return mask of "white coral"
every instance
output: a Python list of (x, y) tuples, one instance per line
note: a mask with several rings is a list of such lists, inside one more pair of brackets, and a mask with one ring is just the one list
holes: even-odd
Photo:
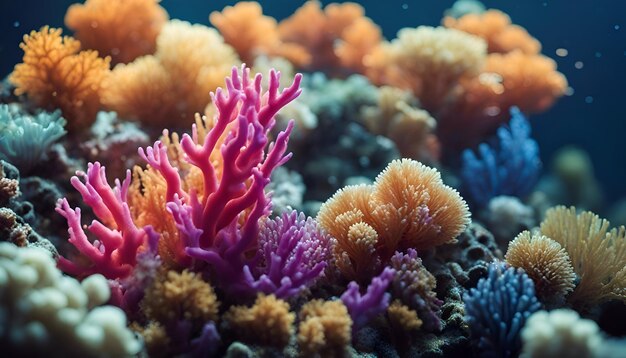
[(603, 341), (598, 326), (594, 321), (582, 318), (574, 311), (567, 309), (559, 309), (549, 312), (540, 310), (529, 317), (521, 333), (523, 344), (522, 358), (565, 357), (574, 357), (581, 358), (598, 356), (598, 351)]
[(126, 326), (126, 316), (119, 308), (111, 306), (92, 307), (101, 305), (109, 299), (110, 291), (106, 279), (101, 275), (93, 275), (79, 283), (76, 279), (65, 276), (57, 269), (56, 264), (50, 253), (40, 248), (20, 248), (8, 243), (0, 243), (0, 333), (0, 341), (9, 346), (7, 351), (18, 354), (40, 354), (52, 352), (62, 355), (99, 356), (132, 356), (140, 351), (141, 345), (132, 332)]

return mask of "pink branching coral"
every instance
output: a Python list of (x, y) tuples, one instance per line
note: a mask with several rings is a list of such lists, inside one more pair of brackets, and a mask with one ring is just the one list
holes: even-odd
[[(240, 74), (234, 67), (231, 77), (226, 79), (226, 91), (219, 89), (211, 96), (217, 112), (214, 125), (200, 145), (197, 131), (194, 126), (193, 136), (185, 134), (181, 140), (180, 145), (186, 156), (185, 160), (202, 172), (204, 194), (200, 197), (196, 191), (185, 192), (178, 169), (172, 166), (167, 155), (167, 148), (159, 141), (145, 150), (140, 149), (140, 155), (165, 178), (167, 185), (166, 199), (168, 211), (173, 215), (183, 243), (179, 248), (192, 258), (208, 263), (215, 271), (217, 284), (222, 284), (232, 291), (249, 290), (249, 285), (243, 278), (243, 268), (247, 263), (249, 254), (255, 250), (259, 231), (259, 219), (269, 214), (271, 206), (270, 198), (264, 191), (273, 170), (287, 161), (292, 154), (285, 155), (288, 138), (293, 126), (293, 121), (288, 125), (286, 130), (278, 134), (274, 143), (270, 144), (266, 154), (269, 133), (275, 123), (274, 114), (300, 94), (299, 86), (302, 76), (296, 75), (293, 85), (279, 92), (279, 74), (271, 70), (269, 88), (266, 94), (261, 88), (262, 75), (257, 75), (253, 80), (249, 78), (249, 70), (244, 65)], [(220, 149), (223, 165), (219, 179), (210, 158), (220, 138), (228, 133)]]
[(89, 241), (87, 236), (82, 227), (80, 208), (72, 209), (66, 199), (60, 199), (56, 209), (68, 222), (69, 242), (76, 247), (82, 256), (74, 261), (59, 256), (58, 266), (64, 272), (81, 277), (85, 277), (92, 274), (99, 273), (110, 279), (122, 278), (128, 276), (137, 262), (136, 257), (139, 250), (147, 242), (148, 238), (157, 235), (150, 227), (138, 228), (132, 220), (126, 198), (127, 192), (130, 182), (130, 171), (121, 183), (117, 179), (115, 187), (111, 188), (106, 179), (105, 168), (97, 162), (88, 166), (87, 173), (81, 172), (76, 173), (84, 178), (84, 183), (76, 176), (72, 177), (71, 182), (75, 189), (82, 195), (83, 201), (93, 209), (95, 215), (99, 220), (94, 220), (88, 229), (97, 239), (93, 243)]

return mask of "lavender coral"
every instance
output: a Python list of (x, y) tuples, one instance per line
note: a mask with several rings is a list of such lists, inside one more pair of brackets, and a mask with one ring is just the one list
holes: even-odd
[(470, 329), (471, 335), (476, 341), (478, 348), (485, 357), (515, 357), (521, 346), (519, 334), (526, 321), (530, 315), (540, 309), (540, 304), (536, 297), (533, 282), (521, 269), (507, 268), (500, 262), (490, 264), (488, 276), (479, 281), (477, 287), (472, 289), (464, 295), (466, 319)]
[(317, 222), (313, 219), (295, 211), (292, 211), (274, 219), (267, 219), (264, 224), (259, 234), (259, 248), (260, 264), (252, 273), (248, 266), (245, 267), (247, 278), (255, 290), (269, 294), (274, 294), (279, 298), (284, 298), (296, 295), (305, 288), (313, 284), (323, 273), (331, 252), (332, 239), (318, 227)]
[(359, 285), (353, 281), (349, 283), (348, 288), (341, 296), (341, 300), (345, 304), (352, 319), (355, 330), (362, 327), (379, 314), (384, 312), (389, 305), (390, 295), (386, 290), (394, 278), (395, 272), (392, 268), (386, 267), (381, 274), (373, 278), (364, 295), (361, 295)]
[(469, 149), (463, 152), (463, 165), (461, 173), (466, 189), (472, 200), (478, 207), (485, 207), (491, 199), (499, 195), (507, 195), (521, 197), (528, 195), (537, 181), (540, 173), (541, 164), (537, 142), (530, 137), (530, 124), (517, 107), (512, 107), (509, 127), (500, 127), (497, 132), (499, 142), (497, 146), (491, 146), (485, 143), (481, 144), (478, 149), (479, 156)]

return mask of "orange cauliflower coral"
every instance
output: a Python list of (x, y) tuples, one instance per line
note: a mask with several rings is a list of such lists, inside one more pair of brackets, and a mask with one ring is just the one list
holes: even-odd
[(153, 53), (156, 47), (156, 39), (162, 27), (168, 19), (168, 14), (159, 4), (159, 0), (88, 0), (83, 4), (74, 4), (68, 8), (65, 18), (65, 23), (67, 27), (75, 31), (75, 36), (81, 41), (83, 48), (93, 49), (104, 55), (110, 55), (113, 63), (127, 63), (140, 56)]
[(268, 296), (260, 294), (252, 307), (240, 306), (233, 306), (223, 315), (223, 319), (227, 327), (235, 333), (238, 339), (248, 343), (282, 348), (287, 345), (294, 330), (293, 323), (295, 320), (295, 314), (289, 311), (290, 308), (288, 303), (282, 300), (278, 299), (273, 295)]
[(280, 23), (278, 28), (282, 40), (286, 43), (292, 43), (303, 47), (312, 56), (312, 61), (306, 68), (310, 70), (321, 70), (329, 72), (341, 72), (342, 70), (359, 71), (363, 69), (362, 59), (365, 54), (370, 52), (382, 39), (380, 29), (370, 20), (364, 16), (364, 9), (356, 3), (328, 4), (323, 11), (319, 1), (308, 1), (291, 16)]
[(559, 206), (548, 210), (540, 228), (541, 233), (560, 243), (570, 256), (575, 273), (579, 276), (580, 280), (572, 293), (568, 296), (568, 301), (575, 305), (589, 307), (593, 307), (610, 300), (620, 300), (626, 302), (626, 228), (622, 226), (609, 230), (609, 222), (588, 211), (577, 214), (575, 207)]
[(447, 17), (442, 20), (445, 27), (457, 29), (480, 37), (487, 41), (489, 53), (506, 53), (518, 49), (527, 54), (538, 54), (541, 49), (541, 45), (539, 41), (533, 37), (522, 27), (511, 23), (510, 17), (506, 14), (498, 10), (492, 9), (480, 14), (471, 13), (456, 19), (452, 17)]
[(214, 11), (210, 16), (210, 21), (221, 33), (225, 41), (235, 49), (244, 62), (252, 64), (257, 56), (262, 55), (284, 57), (297, 66), (302, 67), (311, 62), (311, 55), (302, 46), (283, 43), (278, 32), (278, 24), (274, 18), (263, 15), (261, 4), (254, 2), (247, 2), (243, 1), (231, 6), (227, 6), (220, 12)]
[(104, 101), (109, 108), (118, 112), (125, 117), (138, 120), (156, 127), (180, 127), (182, 122), (191, 122), (195, 113), (202, 113), (210, 100), (209, 93), (217, 88), (229, 73), (231, 67), (240, 62), (233, 49), (223, 42), (223, 38), (214, 29), (173, 19), (164, 26), (157, 40), (157, 49), (155, 54), (140, 58), (126, 65), (117, 65), (106, 84), (107, 89)]
[(403, 28), (398, 33), (398, 37), (391, 42), (382, 43), (367, 56), (364, 60), (366, 67), (366, 75), (376, 84), (384, 84), (411, 90), (420, 101), (424, 109), (435, 114), (448, 102), (460, 79), (474, 77), (480, 70), (484, 63), (486, 55), (486, 43), (478, 37), (457, 30), (440, 27), (435, 28), (426, 26), (421, 26), (417, 28)]
[(454, 240), (469, 224), (469, 211), (466, 203), (455, 190), (443, 184), (439, 172), (414, 160), (403, 159), (391, 162), (385, 170), (379, 174), (373, 185), (349, 186), (339, 191), (321, 207), (317, 219), (321, 226), (337, 240), (335, 255), (337, 265), (343, 274), (351, 279), (367, 280), (371, 277), (372, 271), (389, 260), (394, 252), (412, 248), (423, 250)]
[(45, 26), (39, 31), (32, 31), (29, 35), (25, 35), (23, 41), (20, 46), (24, 51), (23, 63), (17, 64), (9, 79), (16, 87), (15, 91), (16, 95), (27, 94), (29, 99), (39, 106), (50, 110), (55, 109), (61, 109), (63, 116), (67, 121), (67, 128), (70, 132), (86, 128), (92, 124), (100, 107), (100, 99), (103, 88), (102, 83), (110, 73), (109, 69), (110, 57), (100, 58), (97, 51), (79, 51), (81, 46), (80, 42), (70, 36), (62, 36), (62, 29), (53, 29)]
[(312, 300), (302, 306), (299, 316), (300, 323), (298, 329), (297, 339), (301, 352), (304, 357), (314, 357), (318, 356), (331, 357), (343, 357), (348, 346), (351, 340), (351, 335), (352, 321), (346, 307), (341, 300), (333, 301)]

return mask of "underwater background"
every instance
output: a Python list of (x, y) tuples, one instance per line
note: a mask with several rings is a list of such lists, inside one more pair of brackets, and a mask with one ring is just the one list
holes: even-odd
[(626, 4), (620, 1), (373, 1), (26, 0), (0, 2), (0, 248), (0, 348), (8, 356), (161, 357), (555, 357), (626, 358), (626, 112), (622, 98), (626, 74)]
[[(620, 159), (626, 156), (626, 146), (622, 143), (626, 129), (626, 110), (621, 95), (626, 78), (626, 18), (626, 4), (620, 0), (584, 1), (543, 1), (539, 0), (517, 1), (513, 0), (497, 1), (483, 1), (486, 8), (497, 8), (510, 15), (515, 23), (520, 24), (541, 41), (543, 52), (556, 60), (560, 72), (565, 74), (574, 91), (547, 112), (535, 115), (531, 119), (544, 163), (549, 163), (555, 151), (566, 145), (573, 145), (587, 150), (592, 157), (595, 170), (609, 202), (626, 196), (626, 166)], [(8, 74), (21, 56), (18, 45), (24, 33), (43, 25), (62, 26), (65, 9), (74, 2), (70, 0), (43, 1), (39, 0), (24, 0), (20, 1), (3, 1), (0, 5), (0, 29), (4, 38), (0, 46), (0, 74)], [(409, 1), (381, 1), (358, 1), (365, 8), (367, 16), (373, 19), (382, 29), (385, 38), (393, 38), (402, 27), (421, 25), (437, 26), (445, 10), (451, 7), (454, 1), (417, 0)], [(165, 0), (160, 2), (172, 17), (196, 23), (208, 24), (207, 14), (231, 4), (235, 1)], [(265, 13), (280, 20), (290, 15), (301, 5), (302, 1), (273, 0), (262, 3)], [(567, 49), (567, 55), (563, 57), (556, 55), (556, 49)], [(325, 5), (333, 1), (320, 1)], [(582, 68), (575, 67), (580, 61)]]

